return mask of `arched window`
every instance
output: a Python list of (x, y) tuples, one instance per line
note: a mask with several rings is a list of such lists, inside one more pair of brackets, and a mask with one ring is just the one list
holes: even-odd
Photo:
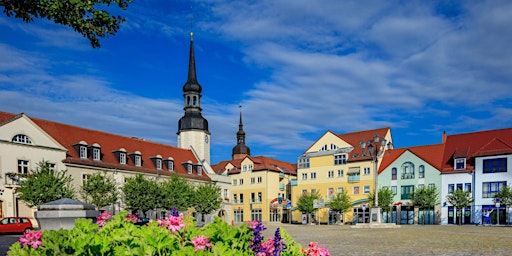
[(419, 168), (419, 178), (425, 178), (425, 167), (424, 165), (420, 165)]
[(21, 134), (17, 134), (12, 138), (12, 142), (16, 143), (27, 144), (32, 144), (31, 140), (30, 139), (27, 135)]
[(414, 179), (415, 174), (414, 165), (412, 162), (404, 162), (406, 163), (402, 164), (402, 179)]
[(193, 96), (193, 104), (194, 106), (197, 105), (197, 97), (195, 96)]

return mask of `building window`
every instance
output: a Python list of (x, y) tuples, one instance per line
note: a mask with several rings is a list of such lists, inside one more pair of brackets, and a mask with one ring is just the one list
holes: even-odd
[(251, 201), (249, 202), (254, 203), (256, 202), (255, 199), (256, 201), (255, 197), (255, 193), (253, 191), (251, 194), (251, 200), (250, 198)]
[(234, 194), (233, 197), (233, 203), (236, 204), (238, 203), (237, 196), (237, 194)]
[(120, 164), (126, 164), (126, 154), (127, 153), (121, 152), (119, 154), (119, 160)]
[(134, 158), (135, 166), (140, 167), (141, 165), (142, 160), (141, 162), (141, 156), (139, 155), (135, 155)]
[(250, 179), (250, 183), (253, 184), (255, 183), (255, 177), (251, 177)]
[(242, 171), (245, 171), (243, 172), (247, 171), (247, 165), (243, 165), (242, 167)]
[(82, 176), (82, 185), (85, 184), (89, 177), (89, 174), (87, 174), (83, 173)]
[(198, 175), (202, 175), (203, 169), (203, 167), (199, 165), (197, 166), (196, 167), (196, 171)]
[(248, 170), (251, 171), (253, 170), (253, 165), (251, 164), (248, 165)]
[(92, 148), (92, 152), (93, 160), (96, 161), (100, 161), (100, 155), (101, 157), (100, 150), (101, 149), (94, 147)]
[(224, 198), (228, 198), (229, 195), (228, 190), (229, 189), (224, 189)]
[(239, 179), (239, 185), (243, 185), (243, 179)]
[(345, 165), (347, 163), (347, 159), (346, 154), (340, 154), (338, 155), (334, 155), (334, 165)]
[(483, 182), (482, 185), (482, 197), (485, 198), (494, 198), (496, 193), (497, 193), (506, 186), (506, 181), (503, 181), (499, 182)]
[(393, 167), (391, 171), (392, 180), (397, 180), (397, 168), (395, 167)]
[(370, 192), (370, 186), (364, 186), (364, 189), (363, 193), (365, 194), (369, 194)]
[(307, 173), (302, 173), (302, 180), (307, 180)]
[(262, 192), (258, 192), (258, 196), (257, 200), (259, 200), (256, 202), (261, 203), (262, 201)]
[(158, 158), (155, 159), (155, 164), (157, 169), (160, 170), (162, 169), (162, 159)]
[(187, 172), (188, 174), (192, 174), (192, 164), (188, 164), (187, 167)]
[(483, 173), (492, 173), (503, 172), (507, 172), (507, 158), (496, 158), (492, 159), (487, 159), (483, 160)]
[(28, 174), (29, 166), (29, 161), (25, 160), (18, 160), (18, 174)]
[(240, 223), (244, 222), (243, 211), (243, 209), (238, 209), (234, 210), (234, 222), (236, 223)]
[(55, 171), (56, 170), (55, 166), (56, 168), (56, 164), (52, 163), (48, 163), (48, 167), (50, 171)]
[(309, 168), (310, 166), (310, 161), (308, 157), (303, 157), (299, 158), (298, 164), (298, 168)]
[(342, 193), (343, 192), (343, 188), (342, 187), (338, 187), (337, 189), (337, 193)]
[(418, 189), (423, 189), (424, 188), (424, 184), (418, 184)]
[(370, 173), (370, 168), (368, 167), (364, 167), (363, 170), (364, 175), (369, 175)]
[(32, 144), (31, 140), (30, 139), (27, 135), (22, 134), (18, 134), (14, 136), (11, 141), (15, 143), (28, 144)]
[(434, 183), (430, 183), (428, 187), (431, 189), (434, 189), (436, 187)]
[(402, 166), (402, 172), (401, 179), (414, 179), (415, 177), (414, 164), (411, 162), (405, 162)]
[(167, 166), (168, 170), (172, 172), (173, 170), (174, 172), (174, 162), (171, 160), (170, 159), (167, 163)]
[(450, 194), (454, 192), (455, 190), (455, 184), (448, 184), (448, 193), (450, 193)]
[(391, 186), (391, 190), (394, 195), (398, 194), (397, 193), (397, 186)]
[(472, 184), (470, 183), (465, 183), (464, 186), (464, 191), (469, 192), (473, 191), (471, 190)]
[(353, 189), (353, 193), (354, 195), (358, 195), (359, 193), (359, 186), (354, 186)]
[(328, 178), (333, 178), (334, 176), (334, 171), (333, 170), (329, 170), (328, 173)]
[(420, 165), (419, 168), (419, 178), (425, 178), (425, 167), (424, 165)]
[(310, 179), (316, 179), (316, 172), (311, 172), (310, 177)]
[(232, 182), (234, 187), (235, 186), (237, 185), (237, 181), (235, 178)]
[(79, 152), (80, 156), (78, 156), (82, 159), (86, 159), (87, 157), (87, 147), (85, 146), (80, 146), (79, 148)]
[(307, 195), (307, 190), (305, 189), (302, 190), (302, 194), (303, 196)]
[(262, 209), (252, 209), (251, 214), (251, 220), (254, 221), (254, 220), (261, 221), (262, 219)]
[(262, 183), (262, 177), (260, 176), (258, 178), (257, 176), (257, 181), (258, 185), (260, 183)]
[(410, 198), (411, 196), (414, 192), (414, 185), (411, 185), (407, 186), (401, 186), (401, 200), (411, 199)]
[(332, 200), (334, 196), (334, 188), (328, 188), (327, 193), (327, 198), (328, 200)]
[(338, 177), (343, 177), (344, 175), (344, 171), (342, 170), (338, 170)]
[(240, 203), (243, 204), (244, 203), (244, 199), (243, 194), (240, 194)]
[(464, 158), (459, 158), (455, 159), (455, 168), (456, 170), (460, 170), (465, 169), (466, 159)]

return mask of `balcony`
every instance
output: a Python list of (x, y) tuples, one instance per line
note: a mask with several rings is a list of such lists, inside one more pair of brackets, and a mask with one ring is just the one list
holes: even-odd
[(285, 190), (285, 184), (279, 184), (279, 188), (281, 191)]
[(21, 183), (21, 182), (25, 180), (27, 174), (21, 174), (10, 172), (9, 173), (5, 173), (4, 179), (5, 183), (5, 187), (10, 188), (19, 187)]
[(405, 173), (401, 175), (401, 179), (414, 179), (415, 177), (414, 173)]

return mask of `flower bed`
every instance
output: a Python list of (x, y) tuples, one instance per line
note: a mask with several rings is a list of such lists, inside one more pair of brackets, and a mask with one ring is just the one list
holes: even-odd
[(162, 220), (152, 220), (147, 225), (139, 226), (133, 224), (139, 221), (136, 216), (122, 212), (114, 216), (104, 213), (98, 217), (96, 225), (86, 219), (77, 219), (75, 227), (70, 230), (61, 229), (57, 231), (49, 230), (25, 233), (19, 241), (11, 246), (8, 256), (21, 255), (181, 255), (221, 255), (225, 256), (234, 255), (281, 256), (292, 255), (323, 256), (330, 255), (327, 249), (312, 242), (307, 249), (296, 243), (282, 228), (277, 228), (273, 238), (266, 239), (260, 234), (265, 228), (260, 221), (255, 221), (236, 226), (231, 226), (218, 218), (201, 228), (196, 227), (196, 223), (191, 216), (185, 216), (174, 211), (171, 215)]

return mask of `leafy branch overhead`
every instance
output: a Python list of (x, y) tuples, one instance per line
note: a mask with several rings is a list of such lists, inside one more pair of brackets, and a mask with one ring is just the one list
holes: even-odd
[(33, 22), (35, 18), (45, 18), (52, 21), (57, 24), (61, 24), (72, 28), (89, 40), (93, 48), (100, 47), (99, 38), (105, 38), (116, 33), (119, 29), (122, 22), (123, 24), (126, 19), (120, 16), (111, 15), (107, 9), (112, 9), (111, 5), (116, 6), (125, 11), (129, 4), (133, 0), (74, 0), (52, 1), (28, 0), (0, 0), (0, 6), (4, 7), (3, 12), (9, 17), (13, 17), (21, 19), (25, 22)]

